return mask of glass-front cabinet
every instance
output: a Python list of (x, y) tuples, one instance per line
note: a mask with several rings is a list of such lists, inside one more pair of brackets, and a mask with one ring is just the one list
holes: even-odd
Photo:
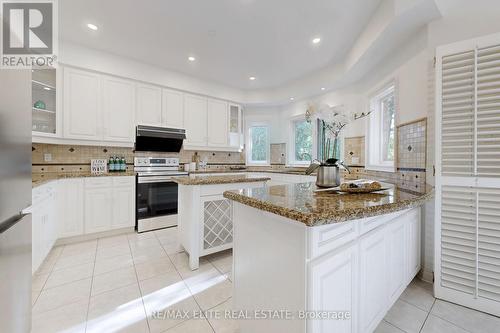
[(46, 136), (55, 136), (57, 133), (57, 114), (58, 116), (57, 107), (57, 80), (56, 69), (32, 69), (32, 127), (33, 135)]
[(235, 104), (229, 104), (229, 122), (230, 120), (229, 129), (229, 143), (231, 147), (237, 147), (241, 149), (243, 148), (243, 133), (242, 135), (243, 127), (243, 122), (242, 111), (240, 106)]

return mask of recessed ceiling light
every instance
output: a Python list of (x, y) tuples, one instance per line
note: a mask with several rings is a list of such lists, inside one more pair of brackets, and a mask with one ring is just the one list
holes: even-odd
[(312, 39), (312, 43), (315, 44), (317, 44), (321, 42), (321, 38), (320, 37), (316, 37)]
[(323, 91), (327, 89), (325, 87), (321, 87), (322, 92)]
[(290, 100), (293, 101), (296, 99), (294, 97), (290, 97)]
[(46, 87), (44, 87), (45, 90), (50, 91), (51, 89), (52, 88)]
[(197, 59), (193, 56), (189, 56), (188, 59), (190, 62), (193, 62)]
[(95, 31), (99, 29), (98, 28), (96, 25), (89, 23), (87, 25), (88, 28)]
[(257, 77), (251, 76), (250, 75), (249, 80), (253, 81), (257, 79), (255, 78)]

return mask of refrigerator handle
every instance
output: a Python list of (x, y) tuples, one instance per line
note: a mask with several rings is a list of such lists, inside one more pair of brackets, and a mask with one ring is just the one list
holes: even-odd
[(30, 214), (31, 213), (21, 213), (14, 216), (13, 216), (2, 222), (0, 222), (0, 234), (2, 234), (12, 227), (20, 221), (26, 216)]

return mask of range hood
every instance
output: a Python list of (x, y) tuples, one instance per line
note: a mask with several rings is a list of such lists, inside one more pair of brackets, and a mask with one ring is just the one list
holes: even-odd
[(182, 147), (183, 141), (186, 137), (184, 129), (179, 129), (138, 125), (136, 129), (135, 151), (140, 151), (174, 152), (179, 152)]

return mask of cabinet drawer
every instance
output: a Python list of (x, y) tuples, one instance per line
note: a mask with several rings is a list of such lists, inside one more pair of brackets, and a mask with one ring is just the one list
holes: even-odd
[(85, 186), (86, 188), (99, 187), (108, 187), (112, 186), (112, 177), (90, 177), (85, 179)]
[(134, 185), (135, 181), (135, 177), (131, 176), (119, 176), (115, 177), (111, 177), (113, 178), (113, 185), (116, 186), (130, 186)]
[(308, 229), (309, 249), (308, 257), (311, 259), (318, 257), (339, 247), (357, 238), (359, 234), (359, 224), (355, 221), (332, 224), (322, 226), (312, 227)]
[(404, 211), (400, 211), (393, 213), (381, 216), (370, 217), (368, 218), (362, 219), (359, 221), (360, 225), (360, 233), (361, 235), (367, 233), (367, 232), (376, 228), (404, 214), (405, 214), (410, 210), (402, 210)]

